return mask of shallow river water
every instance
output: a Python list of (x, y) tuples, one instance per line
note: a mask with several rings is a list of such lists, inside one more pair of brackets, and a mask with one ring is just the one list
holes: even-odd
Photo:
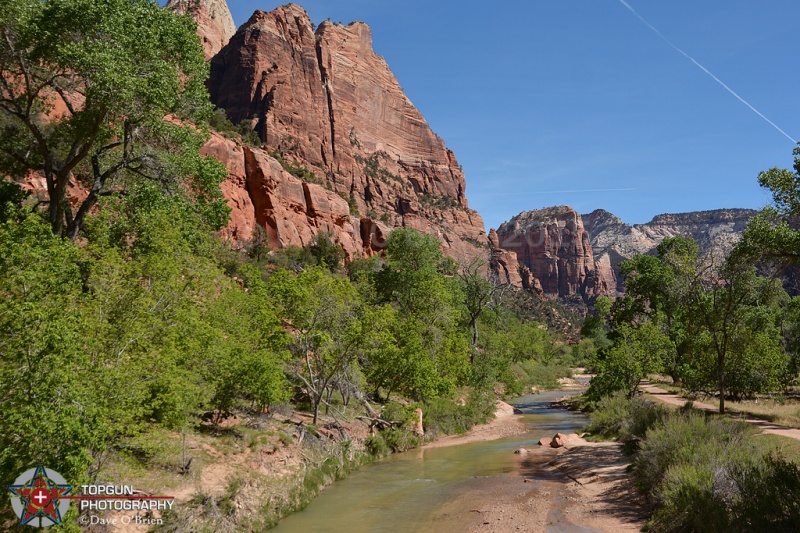
[[(451, 508), (470, 482), (480, 477), (512, 475), (515, 463), (514, 450), (521, 446), (535, 447), (541, 437), (552, 437), (556, 432), (569, 433), (580, 430), (587, 422), (587, 418), (579, 413), (547, 407), (552, 400), (570, 393), (562, 391), (551, 391), (540, 394), (522, 397), (510, 403), (527, 416), (522, 420), (531, 428), (528, 433), (510, 438), (431, 449), (422, 448), (391, 456), (384, 460), (363, 467), (346, 478), (326, 488), (305, 510), (286, 517), (275, 529), (278, 533), (307, 532), (355, 533), (368, 532), (434, 532), (459, 531), (463, 525), (452, 519), (442, 509)], [(590, 531), (581, 528), (569, 527), (563, 529), (552, 525), (546, 531)], [(547, 518), (558, 523), (558, 509)]]

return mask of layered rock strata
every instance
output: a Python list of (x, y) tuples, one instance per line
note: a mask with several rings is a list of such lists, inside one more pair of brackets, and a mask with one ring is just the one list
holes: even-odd
[(597, 270), (589, 235), (585, 229), (580, 215), (567, 205), (520, 213), (496, 229), (497, 248), (514, 253), (520, 265), (527, 268), (540, 285), (544, 295), (551, 297), (571, 297), (578, 295), (589, 305), (599, 296), (609, 293), (603, 276)]
[[(310, 179), (302, 186), (311, 191), (319, 187), (343, 198), (359, 224), (339, 220), (334, 233), (346, 242), (344, 234), (351, 231), (348, 254), (369, 253), (373, 245), (366, 245), (362, 234), (367, 231), (371, 242), (394, 227), (408, 227), (436, 235), (447, 255), (466, 262), (478, 257), (488, 262), (488, 243), (482, 218), (467, 206), (464, 175), (454, 156), (411, 103), (383, 59), (374, 53), (369, 26), (359, 22), (344, 26), (325, 21), (315, 30), (305, 10), (291, 3), (268, 13), (257, 10), (211, 61), (211, 75), (208, 86), (214, 103), (225, 110), (232, 122), (250, 124), (272, 154)], [(267, 210), (275, 216), (302, 212), (295, 200), (299, 195), (298, 185), (269, 184), (271, 189), (284, 191), (272, 197), (268, 207), (253, 206), (255, 214)], [(263, 168), (266, 158), (278, 162), (265, 151), (255, 158), (256, 150), (244, 148), (246, 159), (254, 169), (257, 158)], [(275, 222), (275, 244), (291, 241), (287, 228), (277, 231), (282, 222)], [(253, 192), (256, 178), (248, 178), (248, 191)], [(302, 236), (300, 219), (291, 223)], [(308, 203), (315, 205), (314, 195), (307, 195)], [(233, 230), (229, 230), (229, 237), (242, 238)], [(263, 215), (253, 215), (260, 226)], [(310, 224), (308, 231), (320, 229)]]
[(179, 14), (189, 14), (197, 24), (197, 33), (202, 41), (206, 59), (208, 60), (219, 52), (236, 32), (236, 28), (228, 6), (225, 0), (170, 0), (165, 7)]
[(624, 292), (623, 281), (619, 276), (619, 263), (641, 254), (655, 254), (657, 245), (666, 238), (678, 236), (691, 237), (697, 242), (701, 255), (716, 254), (721, 257), (727, 254), (742, 234), (749, 220), (757, 211), (746, 209), (725, 209), (676, 214), (665, 214), (656, 216), (646, 224), (629, 225), (607, 211), (599, 209), (582, 216), (593, 249), (598, 271), (613, 296)]

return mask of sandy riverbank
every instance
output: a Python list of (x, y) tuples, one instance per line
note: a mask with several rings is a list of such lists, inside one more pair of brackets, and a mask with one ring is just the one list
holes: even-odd
[(477, 425), (464, 434), (458, 435), (448, 435), (426, 444), (422, 447), (428, 449), (459, 445), (475, 442), (488, 441), (526, 433), (527, 429), (521, 420), (521, 416), (514, 414), (514, 407), (504, 402), (498, 401), (494, 419), (487, 424)]
[[(578, 439), (569, 443), (566, 448), (535, 447), (517, 455), (516, 475), (477, 477), (468, 482), (459, 496), (440, 510), (442, 531), (510, 532), (579, 531), (639, 532), (647, 518), (626, 468), (631, 461), (621, 453), (620, 445), (612, 442), (591, 443)], [(429, 448), (492, 440), (526, 432), (520, 415), (515, 415), (511, 406), (500, 402), (496, 418), (488, 424), (477, 426), (464, 435), (445, 437), (424, 447)]]

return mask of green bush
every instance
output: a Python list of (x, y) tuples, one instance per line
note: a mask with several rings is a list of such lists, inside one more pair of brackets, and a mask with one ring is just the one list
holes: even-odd
[(395, 401), (389, 401), (384, 407), (381, 413), (381, 418), (389, 422), (396, 422), (401, 425), (410, 420), (411, 416), (409, 409), (405, 406)]
[(695, 412), (674, 413), (661, 423), (647, 432), (635, 462), (637, 482), (645, 493), (652, 493), (671, 467), (685, 463), (699, 465), (734, 457), (740, 450), (745, 449), (751, 455), (756, 453), (756, 447), (749, 438), (756, 430), (746, 423), (706, 415)]
[(375, 457), (383, 457), (392, 452), (390, 448), (380, 433), (368, 437), (365, 441), (365, 447), (369, 454)]
[(628, 453), (635, 451), (649, 429), (653, 428), (667, 417), (668, 413), (666, 408), (639, 397), (627, 399), (623, 391), (604, 398), (597, 404), (595, 410), (591, 415), (591, 422), (587, 429), (590, 433), (600, 435), (606, 438), (617, 438), (625, 444), (625, 448)]
[(739, 520), (752, 531), (774, 530), (779, 531), (800, 531), (800, 466), (781, 458), (768, 456), (757, 464), (757, 469), (741, 480), (740, 487), (742, 494), (748, 496), (741, 499), (738, 515)]
[(446, 398), (436, 398), (423, 405), (423, 423), (427, 435), (435, 437), (442, 434), (456, 434), (463, 433), (470, 429), (473, 425), (487, 422), (494, 415), (494, 401), (489, 392), (473, 391), (463, 404)]

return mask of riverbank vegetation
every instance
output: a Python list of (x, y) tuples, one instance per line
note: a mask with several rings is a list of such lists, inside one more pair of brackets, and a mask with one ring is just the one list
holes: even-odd
[[(442, 255), (437, 238), (406, 229), (392, 231), (381, 256), (345, 258), (344, 249), (322, 231), (308, 246), (270, 250), (262, 232), (238, 251), (215, 236), (227, 223), (228, 210), (219, 186), (226, 173), (224, 165), (199, 153), (211, 123), (219, 125), (204, 85), (209, 70), (192, 22), (148, 0), (106, 2), (13, 0), (0, 16), (5, 38), (0, 46), (0, 67), (6, 79), (0, 104), (0, 172), (15, 181), (0, 180), (0, 476), (9, 483), (21, 472), (40, 464), (58, 470), (74, 487), (89, 482), (141, 482), (154, 490), (191, 478), (199, 485), (189, 507), (213, 529), (260, 529), (290, 509), (302, 507), (319, 487), (371, 456), (407, 449), (421, 441), (410, 429), (420, 408), (428, 436), (462, 431), (491, 417), (497, 397), (552, 385), (586, 354), (565, 348), (564, 338), (536, 320), (541, 302), (492, 280), (484, 263), (460, 264)], [(45, 183), (30, 197), (17, 185), (39, 175)], [(266, 508), (259, 526), (242, 522), (246, 509)], [(291, 487), (269, 491), (271, 469)], [(237, 465), (219, 478), (201, 468)], [(1, 506), (0, 521), (13, 522), (9, 506)], [(179, 530), (188, 514), (170, 518)], [(245, 494), (259, 494), (265, 501), (247, 501)], [(69, 516), (62, 529), (75, 528)], [(241, 477), (249, 469), (262, 473)]]
[(592, 434), (619, 440), (633, 459), (633, 470), (638, 489), (653, 511), (648, 530), (661, 532), (696, 531), (759, 531), (764, 530), (795, 531), (800, 525), (800, 465), (788, 459), (765, 441), (766, 436), (747, 423), (718, 415), (695, 411), (690, 407), (672, 410), (640, 397), (627, 398), (622, 391), (602, 399), (597, 405), (588, 429)]
[[(664, 239), (654, 256), (638, 256), (620, 265), (626, 292), (615, 300), (598, 298), (594, 314), (587, 317), (581, 332), (599, 348), (590, 361), (590, 369), (596, 373), (582, 403), (593, 414), (589, 431), (598, 436), (618, 439), (633, 456), (633, 466), (639, 490), (652, 506), (651, 531), (706, 531), (797, 530), (800, 524), (800, 469), (797, 459), (800, 448), (795, 440), (787, 451), (746, 423), (722, 416), (727, 411), (750, 414), (775, 422), (798, 426), (796, 384), (800, 354), (797, 339), (800, 299), (790, 281), (795, 277), (784, 269), (800, 261), (800, 232), (795, 224), (800, 211), (800, 152), (797, 148), (794, 171), (775, 169), (759, 174), (759, 183), (772, 192), (774, 204), (752, 218), (741, 240), (725, 255), (719, 249), (702, 256), (693, 240), (679, 237)], [(686, 409), (670, 410), (638, 396), (639, 381), (656, 373), (667, 378), (667, 388), (689, 398)], [(691, 399), (718, 398), (718, 416), (691, 410)]]
[[(33, 463), (51, 465), (74, 484), (109, 479), (104, 467), (119, 453), (180, 476), (199, 466), (188, 462), (199, 454), (184, 447), (179, 457), (161, 458), (156, 436), (171, 433), (175, 442), (199, 442), (207, 432), (239, 440), (277, 413), (308, 412), (308, 419), (251, 438), (275, 447), (335, 434), (336, 450), (351, 438), (344, 424), (372, 425), (376, 432), (365, 445), (375, 455), (406, 449), (420, 442), (409, 430), (416, 409), (421, 407), (428, 436), (462, 431), (493, 416), (497, 392), (521, 393), (532, 385), (545, 387), (566, 373), (557, 337), (505, 307), (500, 299), (488, 300), (478, 314), (467, 312), (467, 292), (493, 290), (490, 280), (459, 275), (463, 267), (442, 256), (436, 239), (410, 230), (393, 231), (384, 257), (363, 258), (341, 265), (341, 249), (324, 234), (306, 249), (234, 251), (218, 239), (190, 199), (166, 194), (148, 183), (130, 185), (125, 196), (104, 200), (98, 214), (88, 217), (79, 243), (54, 234), (47, 220), (21, 202), (4, 204), (6, 219), (0, 225), (1, 373), (6, 392), (2, 399), (0, 471), (9, 480)], [(235, 415), (249, 423), (226, 425)], [(356, 455), (339, 464), (346, 468)], [(356, 453), (364, 446), (353, 442)]]
[(797, 338), (800, 304), (790, 271), (785, 277), (787, 288), (783, 288), (781, 275), (800, 259), (800, 231), (793, 222), (800, 213), (800, 150), (795, 150), (795, 172), (773, 169), (759, 175), (759, 183), (772, 192), (774, 204), (751, 219), (741, 240), (725, 255), (718, 249), (701, 256), (694, 240), (678, 237), (665, 239), (658, 247), (656, 256), (637, 256), (621, 265), (619, 274), (624, 278), (625, 294), (615, 300), (598, 298), (595, 314), (587, 318), (582, 332), (600, 347), (590, 365), (599, 374), (592, 382), (588, 396), (593, 401), (620, 389), (630, 396), (636, 393), (640, 380), (653, 373), (667, 374), (674, 384), (695, 395), (716, 396), (720, 412), (725, 412), (726, 401), (753, 400), (766, 393), (790, 402), (799, 369), (800, 353)]

